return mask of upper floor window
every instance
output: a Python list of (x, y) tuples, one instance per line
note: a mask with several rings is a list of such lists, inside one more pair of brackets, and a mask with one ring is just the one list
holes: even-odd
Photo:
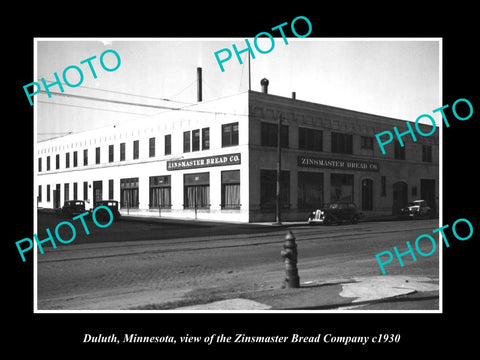
[(400, 160), (405, 160), (405, 148), (406, 144), (405, 143), (402, 147), (398, 141), (395, 141), (394, 146), (394, 158)]
[(149, 157), (155, 157), (155, 137), (153, 137), (149, 139)]
[(373, 138), (374, 137), (363, 136), (361, 136), (361, 148), (364, 149), (373, 149), (373, 143), (374, 145)]
[(322, 151), (323, 149), (323, 131), (309, 128), (299, 127), (299, 142), (298, 147), (303, 150)]
[(138, 159), (139, 157), (139, 140), (135, 140), (133, 143), (133, 159)]
[(331, 135), (331, 152), (336, 153), (349, 154), (353, 154), (353, 136), (350, 134), (348, 134), (332, 132)]
[(234, 123), (226, 124), (222, 125), (222, 147), (233, 146), (238, 145), (239, 141), (238, 126), (238, 122)]
[[(262, 122), (261, 125), (261, 145), (266, 146), (277, 147), (277, 136), (278, 126), (277, 124)], [(289, 131), (288, 125), (281, 125), (280, 133), (281, 145), (282, 148), (289, 148), (289, 141), (288, 139)]]
[(167, 135), (165, 135), (165, 155), (170, 155), (171, 153), (171, 135), (169, 134)]
[(432, 162), (432, 146), (423, 144), (422, 147), (422, 161), (425, 162)]

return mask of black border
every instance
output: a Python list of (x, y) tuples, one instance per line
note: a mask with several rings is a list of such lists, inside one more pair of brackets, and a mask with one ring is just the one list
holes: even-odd
[[(374, 335), (380, 333), (401, 333), (401, 343), (376, 346), (305, 345), (310, 350), (333, 352), (374, 350), (386, 356), (403, 352), (412, 356), (424, 352), (431, 355), (449, 348), (461, 348), (464, 353), (475, 344), (475, 327), (468, 326), (477, 309), (472, 303), (476, 301), (475, 268), (478, 245), (478, 211), (474, 208), (477, 185), (475, 145), (478, 115), (480, 111), (476, 82), (480, 78), (478, 72), (474, 15), (477, 11), (473, 5), (453, 4), (436, 6), (423, 9), (406, 3), (388, 4), (382, 8), (343, 4), (335, 10), (320, 2), (302, 9), (280, 3), (267, 4), (262, 12), (257, 5), (225, 3), (216, 6), (203, 3), (192, 6), (186, 2), (181, 9), (168, 8), (163, 3), (138, 3), (125, 5), (118, 3), (101, 6), (87, 3), (76, 6), (59, 6), (39, 4), (18, 11), (18, 19), (1, 25), (6, 36), (7, 84), (5, 88), (5, 142), (3, 188), (7, 235), (2, 243), (7, 264), (3, 274), (8, 283), (4, 288), (6, 327), (5, 344), (20, 353), (28, 348), (53, 357), (102, 351), (124, 353), (130, 350), (135, 353), (145, 348), (163, 357), (172, 349), (177, 356), (182, 350), (226, 350), (230, 355), (248, 348), (285, 351), (286, 345), (227, 344), (210, 347), (203, 345), (140, 345), (116, 346), (109, 344), (81, 344), (84, 333), (136, 333), (140, 335), (197, 335), (245, 333), (249, 335), (278, 335), (332, 333), (340, 335)], [(22, 264), (14, 244), (17, 240), (33, 235), (33, 223), (33, 114), (26, 101), (22, 86), (33, 80), (33, 37), (250, 37), (300, 15), (308, 17), (314, 27), (310, 37), (443, 37), (443, 104), (451, 104), (459, 98), (467, 98), (474, 106), (474, 116), (466, 122), (450, 121), (450, 128), (444, 129), (443, 168), (444, 224), (451, 224), (459, 218), (469, 218), (475, 229), (474, 235), (468, 242), (450, 241), (451, 247), (443, 249), (444, 259), (444, 314), (33, 314), (33, 256)], [(295, 351), (305, 346), (289, 345)]]

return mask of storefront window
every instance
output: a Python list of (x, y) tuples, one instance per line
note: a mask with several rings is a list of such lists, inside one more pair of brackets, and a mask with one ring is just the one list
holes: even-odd
[(222, 187), (222, 203), (221, 205), (222, 209), (239, 209), (241, 204), (240, 203), (240, 170), (235, 170), (233, 171), (222, 171), (221, 175)]
[(137, 178), (130, 178), (128, 179), (120, 179), (120, 191), (121, 191), (120, 195), (121, 208), (139, 208), (139, 187), (138, 183), (139, 179)]
[[(260, 204), (261, 208), (271, 208), (275, 207), (276, 203), (276, 170), (260, 170), (260, 178)], [(280, 195), (281, 207), (290, 207), (290, 171), (281, 171), (280, 182)]]
[(354, 198), (353, 193), (353, 189), (354, 179), (353, 175), (343, 174), (331, 174), (331, 185), (330, 183), (331, 191), (331, 201), (353, 201)]
[(298, 172), (298, 208), (309, 208), (317, 206), (318, 207), (323, 204), (323, 173), (309, 172)]
[(167, 176), (154, 176), (150, 177), (150, 192), (149, 207), (150, 209), (167, 208), (171, 208), (171, 176), (169, 175)]
[(206, 173), (184, 174), (184, 208), (210, 208), (210, 193), (209, 178), (209, 174), (207, 171)]

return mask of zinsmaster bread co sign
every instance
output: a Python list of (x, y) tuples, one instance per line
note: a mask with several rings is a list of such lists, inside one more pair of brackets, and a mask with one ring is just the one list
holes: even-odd
[(376, 162), (357, 160), (331, 159), (320, 158), (304, 156), (298, 156), (298, 167), (313, 167), (318, 168), (339, 169), (354, 170), (375, 171), (379, 171), (379, 164)]
[(232, 154), (195, 158), (188, 159), (176, 160), (167, 161), (167, 171), (201, 168), (206, 167), (220, 166), (233, 165), (237, 165), (241, 163), (241, 154), (239, 153)]

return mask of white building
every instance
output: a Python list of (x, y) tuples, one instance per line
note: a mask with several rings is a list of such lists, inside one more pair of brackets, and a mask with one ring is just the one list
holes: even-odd
[(129, 123), (69, 135), (37, 143), (38, 169), (36, 181), (39, 208), (58, 208), (67, 200), (79, 199), (87, 201), (87, 207), (95, 206), (95, 201), (109, 199), (119, 200), (121, 213), (168, 217), (250, 222), (275, 220), (275, 192), (277, 157), (277, 123), (282, 118), (281, 142), (282, 148), (281, 202), (282, 220), (305, 220), (308, 212), (324, 203), (337, 200), (354, 201), (365, 214), (391, 214), (408, 201), (422, 198), (434, 206), (438, 205), (439, 156), (438, 135), (434, 135), (412, 142), (410, 137), (404, 137), (405, 147), (395, 145), (387, 146), (387, 155), (382, 155), (374, 137), (376, 133), (406, 125), (403, 121), (268, 94), (265, 87), (263, 92), (248, 91), (218, 99), (198, 103), (179, 110), (166, 111), (155, 116), (138, 119)]

